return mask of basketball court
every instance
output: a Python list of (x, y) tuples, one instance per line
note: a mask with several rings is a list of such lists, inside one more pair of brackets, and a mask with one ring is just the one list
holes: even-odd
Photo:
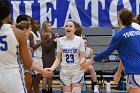
[[(111, 92), (106, 92), (106, 87), (104, 86), (105, 87), (100, 87), (102, 88), (98, 91), (101, 91), (97, 93), (129, 93), (124, 90), (120, 91), (122, 90), (118, 90), (114, 88), (117, 86), (117, 85), (112, 82), (114, 81), (111, 81)], [(53, 93), (63, 93), (60, 83), (60, 81), (58, 80), (53, 80), (53, 87), (52, 87), (53, 89)], [(82, 91), (81, 93), (93, 93), (95, 92), (91, 91), (91, 84), (90, 86), (91, 81), (89, 80), (87, 80), (86, 83), (87, 84), (86, 87), (87, 85), (86, 91)], [(42, 82), (41, 80), (40, 87), (40, 93), (43, 93), (41, 92), (42, 86)]]

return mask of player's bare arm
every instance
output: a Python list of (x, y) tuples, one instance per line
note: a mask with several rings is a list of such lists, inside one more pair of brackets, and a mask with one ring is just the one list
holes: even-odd
[(85, 53), (86, 52), (82, 51), (80, 53), (80, 63), (86, 62), (85, 61)]
[(55, 60), (51, 68), (52, 72), (53, 71), (57, 68), (60, 63), (62, 54), (61, 52), (57, 52), (57, 55)]
[(114, 76), (114, 82), (117, 83), (121, 80), (120, 79), (123, 68), (122, 62), (120, 61), (118, 69)]
[(29, 48), (28, 50), (25, 34), (23, 33), (24, 32), (16, 28), (13, 28), (13, 30), (17, 39), (17, 40), (19, 43), (19, 48), (21, 59), (22, 57), (24, 67), (33, 69), (34, 70), (35, 70), (40, 73), (47, 77), (51, 77), (53, 73), (51, 72), (46, 71), (48, 70), (43, 69), (36, 64), (34, 64), (29, 52)]
[(93, 49), (90, 49), (90, 59), (93, 60), (94, 53)]
[(50, 34), (46, 33), (48, 34), (44, 34), (42, 39), (41, 42), (35, 45), (34, 43), (34, 39), (33, 34), (31, 34), (29, 35), (30, 45), (33, 49), (34, 50), (35, 50), (44, 44), (49, 37)]
[(14, 32), (18, 42), (19, 42), (19, 47), (20, 55), (24, 63), (23, 62), (24, 67), (29, 68), (31, 67), (32, 63), (31, 57), (30, 56), (29, 51), (27, 47), (26, 38), (24, 33), (22, 33), (24, 32), (16, 28), (12, 28)]

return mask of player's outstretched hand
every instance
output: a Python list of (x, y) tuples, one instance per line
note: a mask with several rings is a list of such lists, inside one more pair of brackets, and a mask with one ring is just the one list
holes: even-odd
[(59, 38), (55, 38), (54, 41), (57, 42), (58, 42)]
[(53, 73), (51, 69), (49, 68), (44, 68), (43, 71), (44, 69), (43, 74), (43, 76), (48, 78), (52, 77)]
[(81, 68), (81, 69), (86, 70), (87, 67), (92, 65), (94, 63), (93, 60), (87, 60), (87, 61), (80, 64)]
[(44, 43), (50, 36), (50, 33), (45, 33), (43, 36), (42, 40), (43, 40)]

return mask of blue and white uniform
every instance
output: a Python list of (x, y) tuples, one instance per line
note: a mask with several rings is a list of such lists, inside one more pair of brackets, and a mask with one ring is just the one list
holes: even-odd
[(134, 22), (131, 23), (133, 24), (131, 24), (133, 28), (138, 29), (136, 30), (140, 30), (140, 25)]
[[(101, 53), (95, 56), (94, 57), (94, 61), (98, 61), (108, 56), (115, 50), (117, 50), (120, 57), (122, 61), (122, 65), (123, 64), (126, 75), (130, 76), (134, 79), (133, 80), (137, 86), (138, 87), (140, 88), (140, 77), (138, 82), (138, 78), (136, 81), (134, 77), (134, 76), (138, 75), (139, 78), (140, 72), (140, 31), (130, 26), (128, 27), (122, 28), (113, 38), (107, 49)], [(132, 82), (128, 82), (131, 80), (127, 80), (129, 81), (126, 83), (131, 83), (132, 85)], [(129, 86), (132, 87), (134, 86)]]
[(24, 83), (23, 74), (21, 71), (21, 69), (17, 61), (17, 53), (19, 44), (11, 27), (11, 25), (7, 24), (3, 24), (3, 25), (0, 30), (0, 93), (27, 93), (26, 90)]
[(65, 35), (64, 37), (62, 37), (58, 40), (57, 45), (57, 52), (61, 52), (62, 54), (62, 60), (61, 64), (60, 77), (62, 85), (65, 85), (63, 86), (69, 85), (73, 83), (83, 83), (84, 77), (84, 73), (81, 69), (80, 71), (80, 52), (85, 51), (85, 48), (83, 39), (81, 37), (75, 36), (74, 37), (72, 40), (68, 40)]
[[(41, 45), (40, 47), (33, 51), (32, 58), (33, 58), (33, 62), (34, 62), (40, 66), (42, 68), (43, 68), (42, 57), (41, 59), (42, 55), (42, 50)], [(41, 42), (41, 36), (39, 32), (37, 30), (37, 35), (33, 34), (35, 33), (31, 31), (32, 34), (34, 39), (34, 43), (35, 45)], [(33, 76), (34, 75), (37, 75), (37, 72), (36, 71), (32, 71)]]
[[(30, 72), (33, 71), (33, 70), (30, 69), (27, 69), (25, 67), (23, 67), (23, 70), (25, 74), (26, 72)], [(27, 41), (27, 47), (30, 47), (30, 41), (28, 37), (26, 38), (26, 41)], [(32, 55), (32, 54), (29, 54)], [(30, 50), (29, 51), (30, 51)], [(30, 52), (31, 53), (31, 52)]]
[(90, 59), (90, 52), (91, 48), (87, 47), (86, 46), (85, 55), (86, 60)]

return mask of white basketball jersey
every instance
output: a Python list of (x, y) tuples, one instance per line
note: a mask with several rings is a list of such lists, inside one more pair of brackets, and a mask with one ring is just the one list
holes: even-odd
[(62, 52), (62, 59), (61, 66), (69, 66), (70, 63), (72, 67), (73, 66), (81, 64), (80, 63), (80, 53), (81, 51), (85, 51), (85, 49), (84, 42), (82, 38), (77, 36), (74, 36), (74, 39), (70, 40), (67, 40), (66, 36), (62, 37), (60, 37), (59, 41), (58, 39), (57, 48), (57, 52)]
[(86, 60), (89, 59), (90, 59), (90, 52), (91, 48), (87, 47), (86, 46), (85, 55)]
[(17, 55), (18, 47), (19, 45), (14, 33), (11, 27), (11, 25), (7, 24), (3, 24), (3, 25), (0, 30), (0, 72), (6, 72), (15, 70), (19, 70), (19, 66), (17, 60)]
[[(38, 36), (35, 35), (34, 32), (31, 31), (31, 32), (33, 35), (34, 40), (34, 44), (37, 44), (41, 42), (41, 37), (39, 32), (37, 30), (37, 34)], [(35, 50), (34, 49), (33, 56), (34, 57), (42, 57), (42, 50), (41, 45), (40, 47)]]
[(28, 45), (30, 46), (30, 41), (28, 37), (26, 39)]

